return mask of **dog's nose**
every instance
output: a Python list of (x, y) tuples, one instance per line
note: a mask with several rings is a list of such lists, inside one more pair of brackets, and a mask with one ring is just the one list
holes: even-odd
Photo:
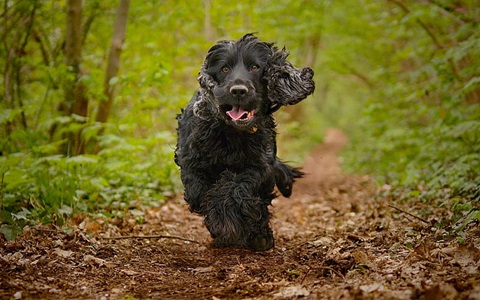
[(229, 90), (231, 95), (235, 97), (242, 98), (244, 98), (248, 93), (248, 88), (244, 85), (233, 85)]

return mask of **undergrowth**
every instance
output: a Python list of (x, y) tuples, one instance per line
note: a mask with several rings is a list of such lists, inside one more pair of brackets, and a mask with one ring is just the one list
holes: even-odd
[(170, 132), (163, 132), (144, 139), (127, 138), (109, 133), (99, 138), (103, 149), (97, 154), (80, 155), (71, 157), (65, 157), (61, 155), (43, 155), (32, 153), (18, 153), (6, 156), (0, 156), (0, 220), (1, 224), (0, 231), (8, 239), (14, 238), (26, 224), (39, 222), (56, 224), (62, 226), (67, 218), (77, 214), (91, 214), (97, 217), (109, 218), (122, 215), (131, 210), (143, 207), (159, 206), (179, 188), (178, 170), (173, 161), (174, 137)]
[[(448, 229), (453, 233), (460, 233), (467, 222), (480, 222), (480, 62), (478, 54), (480, 50), (479, 23), (469, 17), (474, 11), (445, 13), (448, 6), (412, 2), (405, 6), (394, 6), (387, 17), (375, 17), (375, 13), (371, 13), (372, 22), (383, 27), (378, 34), (378, 48), (395, 50), (383, 58), (389, 63), (378, 64), (369, 74), (369, 80), (374, 84), (368, 89), (369, 97), (364, 102), (354, 126), (350, 127), (351, 145), (344, 153), (346, 170), (357, 173), (372, 174), (380, 185), (386, 185), (391, 196), (399, 201), (407, 201), (410, 207), (421, 207), (418, 212), (427, 216), (435, 208), (445, 208), (449, 215), (436, 225)], [(474, 3), (466, 1), (461, 3), (467, 7)], [(380, 62), (375, 57), (372, 62)], [(463, 19), (459, 23), (457, 17)]]

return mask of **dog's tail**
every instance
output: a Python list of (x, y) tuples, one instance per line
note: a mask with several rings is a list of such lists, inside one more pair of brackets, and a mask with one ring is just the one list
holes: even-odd
[(273, 169), (274, 167), (274, 172), (276, 185), (278, 189), (285, 198), (291, 196), (293, 183), (294, 183), (296, 178), (302, 178), (305, 174), (297, 168), (290, 167), (277, 159), (274, 164)]

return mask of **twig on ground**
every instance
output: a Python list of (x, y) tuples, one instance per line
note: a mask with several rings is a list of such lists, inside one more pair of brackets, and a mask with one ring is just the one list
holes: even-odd
[(425, 223), (430, 225), (431, 223), (428, 221), (420, 217), (414, 215), (408, 212), (396, 207), (392, 205), (387, 205), (390, 207), (397, 210), (410, 216)]
[(345, 278), (343, 274), (342, 274), (338, 271), (330, 267), (324, 266), (312, 267), (308, 265), (306, 266), (309, 267), (309, 268), (306, 273), (303, 277), (300, 284), (304, 284), (303, 283), (309, 274), (311, 270), (329, 270), (330, 272), (335, 274), (344, 280), (345, 280)]
[(178, 236), (160, 235), (130, 235), (128, 236), (119, 236), (107, 237), (103, 237), (103, 239), (110, 239), (114, 240), (123, 239), (176, 239), (184, 241), (193, 243), (200, 244), (200, 242)]
[(29, 228), (33, 229), (37, 231), (50, 232), (57, 232), (61, 231), (59, 229), (55, 229), (43, 228), (41, 226), (38, 225), (34, 226), (33, 226)]

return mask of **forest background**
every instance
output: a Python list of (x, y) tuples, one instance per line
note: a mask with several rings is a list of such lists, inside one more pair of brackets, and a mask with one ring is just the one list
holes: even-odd
[(246, 33), (254, 32), (263, 40), (273, 42), (291, 52), (291, 62), (300, 67), (311, 65), (315, 71), (316, 93), (301, 104), (278, 112), (280, 157), (300, 165), (305, 154), (321, 140), (325, 128), (338, 127), (350, 135), (350, 145), (343, 154), (343, 171), (371, 175), (381, 187), (380, 191), (400, 201), (421, 202), (420, 216), (428, 216), (431, 207), (445, 206), (447, 215), (436, 226), (447, 227), (461, 238), (463, 225), (480, 218), (480, 6), (476, 0), (385, 0), (305, 1), (275, 0), (244, 1), (186, 0), (142, 1), (114, 0), (3, 0), (0, 9), (0, 84), (0, 231), (9, 239), (14, 238), (26, 224), (41, 222), (62, 226), (69, 217), (80, 214), (108, 218), (130, 214), (142, 223), (145, 208), (160, 205), (182, 190), (177, 168), (173, 161), (176, 135), (176, 115), (189, 100), (197, 87), (196, 77), (207, 50), (219, 39), (236, 39)]

